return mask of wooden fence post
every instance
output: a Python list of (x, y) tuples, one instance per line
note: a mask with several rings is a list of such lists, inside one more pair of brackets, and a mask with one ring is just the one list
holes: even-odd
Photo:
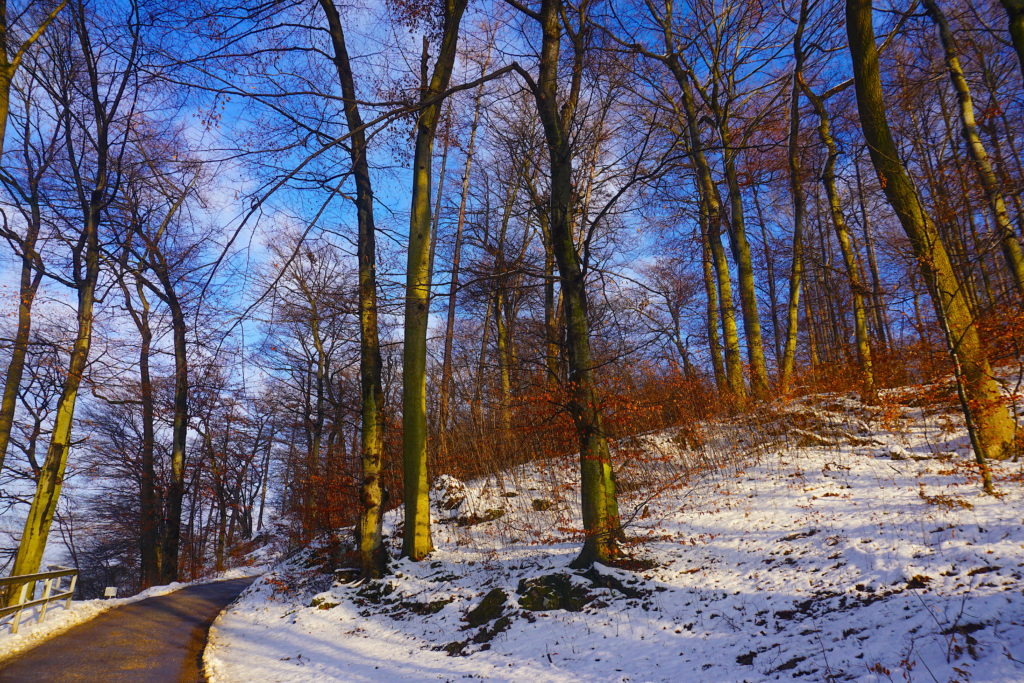
[(76, 574), (71, 575), (70, 585), (68, 591), (68, 595), (67, 599), (65, 603), (65, 609), (70, 609), (70, 604), (72, 600), (74, 592), (76, 587), (78, 575)]
[[(44, 590), (42, 598), (43, 602), (40, 606), (37, 621), (38, 624), (43, 620), (48, 606), (48, 602), (51, 592), (52, 584), (55, 579), (47, 578), (44, 583)], [(55, 580), (60, 581), (59, 577)]]
[[(11, 634), (17, 634), (23, 610), (23, 607), (15, 612), (12, 623)], [(18, 601), (19, 605), (23, 605), (26, 601), (26, 592), (30, 584), (34, 587), (34, 582), (27, 582), (22, 585)]]

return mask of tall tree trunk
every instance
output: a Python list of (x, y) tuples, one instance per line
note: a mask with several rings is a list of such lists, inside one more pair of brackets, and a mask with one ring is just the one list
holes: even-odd
[(1020, 66), (1022, 77), (1024, 77), (1024, 0), (999, 0), (1007, 13), (1009, 31), (1013, 45), (1017, 54)]
[(511, 436), (512, 421), (510, 408), (512, 391), (511, 368), (512, 363), (511, 354), (510, 326), (507, 316), (508, 307), (505, 293), (499, 284), (494, 295), (494, 304), (497, 362), (499, 374), (500, 403), (498, 409), (500, 421), (501, 439), (503, 443), (508, 443)]
[(482, 407), (484, 390), (487, 384), (487, 371), (488, 349), (490, 338), (491, 319), (493, 310), (493, 297), (487, 297), (485, 313), (482, 323), (479, 351), (477, 359), (477, 369), (472, 402), (473, 420), (478, 432), (482, 433), (484, 428)]
[(826, 148), (826, 158), (821, 177), (827, 196), (830, 214), (843, 257), (851, 292), (854, 312), (856, 346), (862, 377), (861, 398), (868, 403), (874, 403), (877, 399), (866, 309), (864, 298), (866, 290), (861, 278), (858, 259), (843, 211), (836, 181), (835, 166), (839, 154), (837, 145), (831, 133), (830, 122), (824, 100), (814, 93), (801, 81), (804, 92), (818, 116), (818, 132), (822, 143)]
[(762, 334), (758, 310), (757, 297), (750, 246), (746, 233), (743, 199), (736, 166), (737, 149), (733, 146), (728, 122), (720, 113), (719, 130), (724, 148), (723, 156), (730, 207), (728, 226), (730, 230), (730, 243), (736, 264), (741, 307), (751, 378), (751, 393), (756, 399), (763, 400), (769, 397), (767, 367), (764, 356)]
[(782, 356), (783, 358), (781, 331), (778, 314), (778, 300), (776, 288), (776, 275), (772, 251), (769, 246), (769, 236), (758, 193), (755, 189), (752, 194), (761, 234), (764, 254), (769, 295), (770, 315), (772, 321), (773, 339), (773, 347), (777, 366), (781, 367)]
[(424, 80), (420, 96), (421, 109), (417, 117), (406, 281), (403, 362), (403, 458), (405, 522), (403, 544), (403, 555), (415, 561), (421, 560), (433, 550), (430, 528), (429, 485), (427, 466), (426, 383), (426, 340), (429, 312), (430, 275), (429, 268), (431, 213), (430, 196), (431, 190), (433, 145), (442, 104), (441, 95), (448, 87), (454, 64), (459, 26), (468, 0), (445, 0), (441, 47), (428, 83), (426, 77), (426, 40), (424, 40)]
[(712, 367), (716, 386), (720, 393), (728, 388), (719, 332), (718, 293), (715, 278), (713, 259), (710, 247), (708, 219), (703, 201), (698, 210), (702, 249), (702, 271), (706, 301), (706, 323)]
[(259, 508), (256, 528), (257, 532), (262, 531), (264, 527), (264, 513), (266, 505), (266, 497), (269, 486), (269, 475), (270, 463), (276, 432), (273, 428), (268, 436), (266, 449), (261, 462), (260, 471), (259, 504)]
[[(75, 169), (74, 177), (82, 214), (82, 228), (73, 243), (71, 264), (77, 297), (77, 331), (71, 348), (68, 369), (58, 401), (49, 444), (12, 569), (12, 574), (31, 574), (38, 571), (46, 546), (61, 491), (70, 448), (74, 412), (80, 384), (88, 362), (94, 318), (94, 306), (100, 266), (100, 248), (99, 231), (102, 211), (109, 200), (108, 176), (111, 150), (109, 134), (112, 121), (127, 94), (127, 80), (133, 72), (133, 60), (137, 57), (136, 44), (121, 71), (110, 75), (122, 86), (112, 98), (102, 95), (98, 85), (100, 77), (83, 8), (77, 6), (74, 18), (76, 38), (81, 51), (92, 57), (84, 61), (90, 85), (89, 102), (95, 128), (90, 145), (95, 153), (91, 184), (86, 186), (79, 169)], [(69, 125), (64, 131), (65, 144), (72, 151), (77, 141)], [(67, 93), (61, 93), (60, 108), (67, 114), (73, 109)], [(14, 587), (7, 596), (12, 600), (17, 598), (19, 587)], [(133, 11), (131, 19), (137, 19)]]
[(13, 342), (4, 383), (3, 397), (0, 406), (0, 471), (3, 468), (13, 426), (21, 380), (23, 376), (31, 334), (32, 310), (43, 272), (38, 263), (39, 255), (35, 252), (41, 220), (37, 190), (33, 186), (32, 199), (31, 220), (21, 247), (21, 268), (19, 284), (18, 325)]
[(707, 234), (718, 286), (718, 296), (721, 317), (726, 379), (732, 399), (743, 402), (746, 395), (731, 279), (726, 253), (720, 237), (724, 220), (721, 202), (705, 152), (699, 125), (700, 119), (690, 80), (675, 55), (670, 55), (666, 63), (675, 77), (680, 88), (686, 121), (691, 156), (697, 176), (698, 191), (707, 219), (708, 227)]
[[(447, 304), (441, 379), (439, 394), (439, 429), (442, 436), (442, 442), (446, 448), (452, 385), (452, 366), (453, 340), (460, 272), (462, 243), (470, 185), (471, 172), (475, 150), (476, 137), (482, 106), (483, 84), (478, 87), (474, 100), (474, 109), (462, 178), (460, 195)], [(484, 63), (481, 71), (485, 71), (489, 63), (489, 57)]]
[[(807, 296), (803, 297), (805, 306), (805, 318), (808, 322), (807, 328), (808, 356), (812, 380), (815, 379), (815, 373), (820, 364), (819, 345), (820, 347), (819, 337), (814, 324), (815, 317), (813, 313), (812, 306), (813, 278), (810, 278), (807, 284)], [(805, 261), (804, 270), (806, 273), (806, 253), (803, 257)]]
[(1015, 424), (1003, 401), (998, 384), (995, 380), (961, 287), (935, 225), (930, 216), (925, 212), (916, 188), (902, 163), (886, 117), (878, 55), (873, 29), (872, 0), (846, 0), (847, 30), (852, 60), (860, 120), (873, 162), (887, 198), (897, 215), (915, 251), (938, 318), (944, 329), (954, 366), (961, 369), (966, 396), (965, 417), (977, 427), (976, 456), (981, 463), (987, 458), (1002, 458), (1010, 456), (1015, 435)]
[(163, 583), (176, 582), (179, 577), (182, 507), (185, 490), (185, 472), (186, 452), (189, 421), (189, 381), (187, 335), (187, 321), (165, 263), (158, 272), (171, 314), (174, 362), (174, 392), (170, 480), (168, 484), (165, 511), (161, 574)]
[(783, 355), (780, 365), (780, 390), (784, 395), (790, 391), (795, 364), (799, 317), (799, 302), (801, 286), (803, 237), (806, 201), (803, 186), (799, 141), (800, 131), (800, 119), (799, 84), (802, 78), (804, 55), (801, 44), (807, 13), (807, 0), (802, 0), (794, 38), (794, 52), (795, 62), (790, 95), (790, 121), (787, 157), (788, 161), (790, 188), (794, 213), (794, 227), (792, 245), (792, 262), (787, 305), (787, 329)]
[(545, 345), (544, 360), (546, 373), (546, 383), (549, 390), (553, 392), (564, 379), (560, 358), (562, 331), (560, 321), (560, 316), (562, 297), (560, 289), (556, 294), (555, 259), (551, 235), (549, 216), (544, 200), (538, 192), (532, 174), (526, 172), (523, 176), (534, 206), (544, 249), (543, 275), (544, 309), (544, 329)]
[(160, 578), (159, 556), (160, 528), (158, 521), (159, 510), (155, 484), (155, 400), (150, 368), (153, 336), (150, 320), (150, 305), (142, 289), (141, 281), (136, 283), (138, 310), (134, 305), (130, 292), (122, 277), (120, 282), (126, 305), (139, 333), (140, 341), (138, 361), (140, 398), (142, 413), (142, 442), (140, 446), (139, 502), (140, 506), (140, 572), (141, 588), (145, 589), (158, 583)]
[(10, 36), (8, 21), (7, 4), (6, 0), (0, 0), (0, 158), (3, 154), (6, 128), (9, 111), (10, 91), (13, 80), (24, 56), (29, 48), (39, 39), (50, 24), (67, 4), (67, 0), (62, 0), (41, 22), (36, 31), (11, 53), (14, 46), (10, 44)]
[(152, 334), (148, 329), (142, 335), (139, 353), (141, 399), (143, 411), (143, 435), (140, 484), (140, 549), (142, 588), (147, 588), (155, 584), (159, 579), (159, 544), (158, 505), (155, 489), (155, 469), (154, 465), (155, 437), (155, 407), (149, 360), (151, 352)]
[(955, 41), (947, 21), (936, 0), (924, 0), (925, 7), (938, 29), (948, 73), (959, 103), (959, 111), (963, 137), (973, 162), (996, 225), (996, 230), (1006, 261), (1019, 293), (1024, 295), (1024, 255), (1009, 216), (997, 177), (978, 132), (975, 121), (973, 101), (968, 84), (957, 55)]
[(495, 248), (494, 277), (494, 313), (500, 395), (499, 416), (503, 443), (507, 443), (511, 436), (511, 399), (512, 389), (513, 343), (511, 339), (512, 320), (510, 314), (512, 308), (508, 300), (511, 279), (509, 275), (506, 256), (506, 239), (509, 226), (521, 184), (521, 175), (527, 158), (524, 154), (523, 165), (516, 165), (511, 183), (508, 187)]
[(343, 106), (350, 135), (349, 148), (356, 187), (358, 284), (360, 339), (360, 386), (361, 456), (360, 515), (356, 530), (356, 540), (363, 575), (369, 579), (385, 573), (387, 556), (382, 537), (383, 507), (386, 494), (381, 483), (384, 421), (383, 417), (384, 399), (381, 376), (382, 363), (379, 344), (376, 269), (375, 226), (373, 208), (373, 195), (367, 155), (367, 145), (341, 19), (332, 0), (319, 0), (327, 18), (335, 65), (344, 100)]
[[(101, 167), (97, 177), (100, 181), (90, 194), (85, 210), (81, 252), (75, 258), (75, 267), (80, 260), (84, 266), (84, 274), (76, 274), (77, 298), (77, 332), (72, 346), (67, 374), (57, 404), (50, 442), (44, 463), (40, 470), (37, 484), (11, 573), (15, 575), (33, 574), (38, 571), (46, 545), (62, 487), (70, 446), (74, 413), (78, 392), (88, 360), (94, 319), (95, 292), (99, 273), (99, 245), (98, 232), (102, 207), (105, 197), (105, 170)], [(18, 598), (18, 587), (12, 587), (8, 595), (9, 604)], [(106, 147), (104, 139), (100, 147)]]
[(571, 395), (569, 409), (576, 427), (580, 445), (581, 501), (585, 540), (580, 554), (574, 562), (574, 566), (588, 566), (595, 562), (608, 563), (618, 555), (617, 539), (620, 532), (616, 497), (609, 450), (596, 390), (590, 336), (585, 272), (574, 241), (572, 165), (574, 154), (568, 131), (572, 122), (581, 87), (588, 29), (585, 18), (586, 6), (577, 9), (581, 16), (580, 26), (572, 36), (574, 50), (570, 57), (572, 71), (564, 101), (560, 102), (558, 95), (562, 4), (560, 0), (542, 0), (540, 11), (536, 16), (540, 24), (542, 37), (538, 80), (531, 85), (548, 148), (550, 181), (549, 220), (554, 255), (558, 266), (567, 330), (567, 350)]

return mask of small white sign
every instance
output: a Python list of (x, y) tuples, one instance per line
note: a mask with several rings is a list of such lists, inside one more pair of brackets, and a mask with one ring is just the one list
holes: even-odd
[(117, 587), (105, 587), (104, 594), (104, 598), (115, 598), (117, 595)]

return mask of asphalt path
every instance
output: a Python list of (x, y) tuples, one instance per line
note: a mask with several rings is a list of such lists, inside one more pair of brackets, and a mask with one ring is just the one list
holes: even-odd
[(202, 673), (202, 656), (210, 626), (218, 614), (255, 579), (243, 578), (192, 586), (162, 596), (150, 598), (109, 610), (7, 661), (0, 662), (0, 682), (129, 682), (192, 683), (205, 680)]

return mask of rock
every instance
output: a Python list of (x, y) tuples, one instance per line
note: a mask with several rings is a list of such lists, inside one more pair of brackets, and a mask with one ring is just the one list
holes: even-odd
[(465, 616), (465, 621), (472, 627), (479, 627), (502, 616), (507, 596), (506, 592), (500, 588), (495, 588), (488, 592), (477, 606), (469, 610)]
[(529, 611), (540, 611), (563, 610), (576, 612), (580, 610), (594, 599), (584, 587), (574, 584), (570, 576), (566, 574), (552, 574), (529, 579), (522, 579), (517, 586), (517, 591), (520, 595), (519, 603), (522, 608)]
[(581, 575), (588, 579), (595, 588), (604, 588), (615, 591), (629, 598), (636, 599), (644, 598), (650, 595), (650, 591), (628, 586), (616, 577), (606, 574), (602, 574), (596, 567), (592, 567)]
[(441, 646), (435, 647), (434, 649), (446, 652), (450, 656), (465, 656), (466, 654), (464, 651), (469, 641), (454, 641)]
[(532, 506), (533, 510), (538, 511), (546, 511), (551, 509), (554, 505), (553, 501), (548, 500), (544, 499), (538, 499), (536, 498), (532, 500)]
[(424, 603), (411, 601), (399, 603), (401, 608), (422, 616), (431, 615), (441, 611), (445, 606), (453, 602), (455, 598), (444, 598)]
[(454, 518), (458, 525), (463, 526), (471, 526), (488, 522), (493, 521), (501, 517), (505, 514), (505, 510), (498, 508), (493, 508), (485, 511), (481, 514), (472, 514), (465, 516), (461, 516)]
[(465, 506), (468, 496), (467, 488), (463, 482), (450, 475), (441, 475), (435, 479), (431, 487), (431, 497), (438, 509), (443, 512), (447, 512), (449, 517), (459, 517), (459, 511)]
[[(506, 615), (501, 617), (494, 621), (490, 627), (485, 626), (472, 638), (472, 642), (479, 644), (489, 643), (496, 635), (508, 629), (511, 625), (511, 621), (510, 617)], [(490, 647), (486, 645), (480, 649), (487, 649)]]
[(892, 460), (904, 460), (911, 459), (912, 455), (907, 449), (897, 444), (890, 444), (884, 453), (884, 457), (887, 457)]

